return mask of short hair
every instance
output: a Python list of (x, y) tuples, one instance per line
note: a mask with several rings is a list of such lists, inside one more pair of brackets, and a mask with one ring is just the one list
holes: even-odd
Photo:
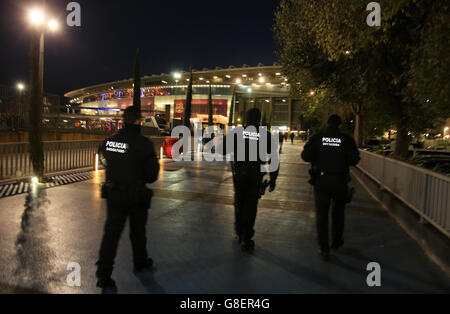
[(340, 116), (336, 114), (334, 114), (330, 116), (328, 120), (328, 126), (333, 126), (337, 127), (342, 124), (342, 120)]
[(246, 112), (246, 123), (247, 125), (258, 126), (260, 125), (261, 115), (261, 111), (257, 108), (252, 108)]
[(124, 123), (127, 124), (133, 124), (137, 121), (140, 120), (141, 116), (140, 110), (136, 107), (134, 106), (130, 106), (124, 110), (123, 117)]

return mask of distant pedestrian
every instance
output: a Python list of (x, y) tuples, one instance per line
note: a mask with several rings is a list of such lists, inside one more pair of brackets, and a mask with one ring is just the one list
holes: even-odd
[(280, 155), (282, 153), (282, 149), (284, 140), (284, 136), (280, 131), (279, 133), (279, 147), (280, 145), (279, 151)]
[(295, 144), (294, 143), (295, 134), (292, 132), (291, 131), (290, 138), (291, 140), (291, 144)]
[(319, 133), (313, 136), (305, 146), (301, 155), (304, 161), (312, 163), (311, 179), (310, 183), (314, 185), (315, 200), (316, 208), (316, 218), (319, 248), (319, 253), (325, 261), (329, 259), (329, 250), (328, 219), (331, 202), (333, 202), (332, 215), (332, 243), (331, 248), (337, 249), (344, 244), (343, 238), (344, 226), (344, 214), (345, 206), (350, 200), (349, 192), (347, 184), (350, 180), (349, 170), (349, 166), (354, 166), (360, 161), (360, 155), (353, 138), (340, 132), (342, 121), (338, 115), (331, 115), (328, 121), (328, 127), (324, 133)]

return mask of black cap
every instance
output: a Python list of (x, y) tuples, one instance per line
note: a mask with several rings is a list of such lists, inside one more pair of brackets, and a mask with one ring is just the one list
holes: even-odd
[(124, 123), (127, 124), (133, 124), (137, 121), (140, 120), (141, 116), (140, 110), (138, 110), (138, 108), (134, 106), (130, 106), (124, 110), (123, 117)]
[(334, 114), (330, 116), (328, 120), (328, 126), (330, 126), (337, 127), (342, 124), (342, 120), (340, 116), (336, 114)]
[(249, 125), (255, 126), (259, 126), (261, 118), (261, 113), (259, 109), (257, 108), (252, 108), (246, 112), (246, 124)]

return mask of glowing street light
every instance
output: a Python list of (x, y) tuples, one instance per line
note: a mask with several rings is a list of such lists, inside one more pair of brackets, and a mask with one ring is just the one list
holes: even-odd
[(43, 13), (39, 10), (35, 9), (36, 10), (32, 10), (29, 14), (29, 18), (31, 22), (32, 23), (36, 25), (41, 25), (44, 21), (44, 17)]
[(177, 72), (173, 74), (174, 78), (177, 79), (181, 79), (181, 74), (178, 72)]
[(55, 20), (50, 20), (48, 24), (50, 30), (54, 31), (58, 29), (58, 25), (59, 26), (57, 21)]
[(23, 83), (19, 83), (17, 84), (17, 88), (19, 91), (23, 91), (25, 89), (25, 85)]

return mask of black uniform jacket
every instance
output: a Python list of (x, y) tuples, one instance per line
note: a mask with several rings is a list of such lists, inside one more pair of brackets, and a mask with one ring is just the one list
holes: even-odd
[(123, 186), (127, 186), (139, 184), (152, 183), (157, 180), (159, 171), (159, 164), (155, 152), (153, 144), (149, 139), (141, 135), (138, 126), (131, 125), (127, 125), (122, 129), (118, 133), (106, 139), (99, 148), (102, 163), (106, 166), (106, 180), (115, 184)]
[(314, 135), (305, 146), (301, 155), (303, 160), (307, 162), (311, 162), (313, 166), (313, 170), (320, 175), (338, 176), (348, 175), (349, 171), (349, 166), (356, 166), (360, 160), (360, 155), (353, 138), (345, 134), (341, 133), (337, 127), (329, 127), (325, 132)]
[[(245, 178), (245, 182), (260, 182), (266, 172), (261, 172), (261, 166), (269, 162), (261, 160), (259, 153), (260, 138), (259, 133), (251, 134), (246, 133), (242, 134), (237, 133), (232, 135), (235, 136), (234, 149), (232, 150), (233, 154), (232, 166), (233, 168), (233, 175), (237, 176), (240, 178)], [(258, 156), (257, 160), (254, 161), (250, 160), (250, 155), (249, 151), (251, 142), (257, 142)], [(238, 136), (244, 136), (243, 141), (245, 144), (245, 160), (238, 160), (238, 154), (239, 150), (244, 148), (238, 146), (239, 141)], [(267, 152), (269, 155), (273, 151), (278, 153), (276, 148), (271, 147), (271, 133), (267, 131)], [(230, 153), (230, 151), (226, 146), (226, 135), (219, 144), (219, 146), (223, 145), (223, 154)], [(270, 178), (274, 183), (277, 178), (279, 170), (279, 164), (277, 170), (270, 172)]]

